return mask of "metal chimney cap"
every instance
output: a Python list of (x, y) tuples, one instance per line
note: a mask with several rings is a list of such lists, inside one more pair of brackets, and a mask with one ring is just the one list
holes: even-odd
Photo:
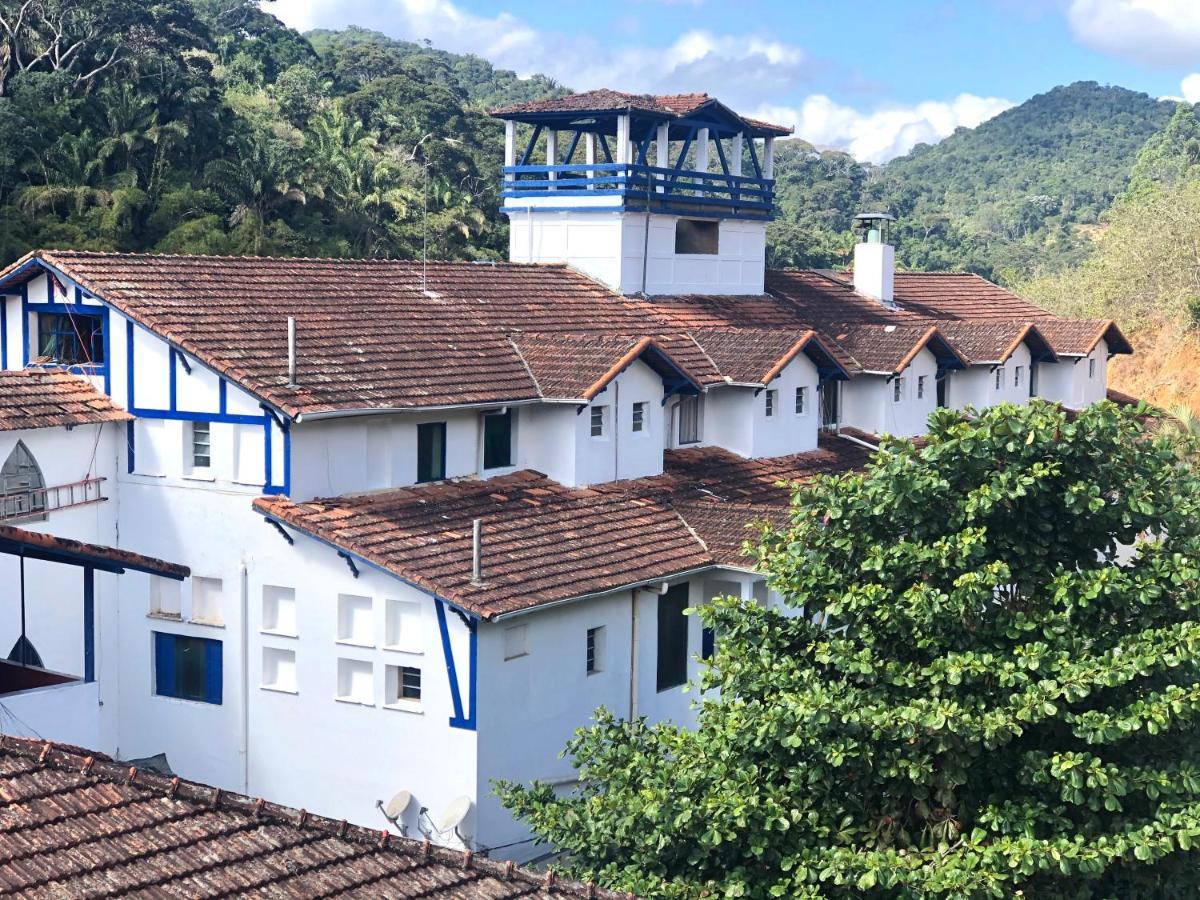
[(879, 212), (881, 213), (861, 213), (853, 216), (853, 220), (857, 222), (884, 221), (892, 222), (897, 221), (896, 217), (888, 213)]

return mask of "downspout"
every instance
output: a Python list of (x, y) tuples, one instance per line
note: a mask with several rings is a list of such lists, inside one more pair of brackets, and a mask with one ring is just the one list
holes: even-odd
[(248, 601), (248, 570), (244, 561), (239, 567), (241, 632), (241, 740), (240, 753), (242, 758), (243, 778), (242, 793), (249, 794), (249, 675), (248, 668), (249, 646)]
[(619, 444), (620, 438), (619, 415), (620, 406), (619, 403), (619, 377), (613, 381), (614, 389), (613, 418), (614, 473), (613, 471), (613, 481), (620, 480), (619, 467)]
[(631, 647), (630, 670), (629, 713), (628, 721), (632, 722), (636, 720), (638, 708), (639, 651), (638, 614), (638, 588), (631, 590)]

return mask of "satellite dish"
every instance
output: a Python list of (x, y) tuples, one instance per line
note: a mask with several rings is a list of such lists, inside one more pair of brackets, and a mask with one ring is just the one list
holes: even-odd
[(386, 806), (384, 813), (387, 818), (394, 822), (398, 820), (412, 803), (412, 793), (406, 790), (402, 790), (393, 796)]
[(472, 801), (468, 796), (462, 795), (452, 801), (443, 816), (439, 825), (439, 829), (444, 832), (453, 829), (457, 829), (470, 812), (472, 807)]

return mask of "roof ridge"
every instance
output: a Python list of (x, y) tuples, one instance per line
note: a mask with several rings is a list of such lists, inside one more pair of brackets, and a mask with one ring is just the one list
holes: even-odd
[(493, 267), (571, 269), (567, 264), (559, 262), (520, 262), (508, 260), (483, 260), (430, 259), (423, 262), (415, 258), (385, 257), (360, 257), (302, 256), (290, 255), (268, 256), (240, 254), (198, 254), (166, 253), (146, 251), (105, 251), (52, 248), (38, 248), (25, 255), (31, 258), (44, 258), (56, 255), (91, 258), (177, 260), (195, 260), (300, 263), (338, 263), (350, 265), (366, 264), (382, 266), (402, 264), (417, 265), (443, 265), (463, 268), (480, 265), (484, 262)]
[(544, 877), (467, 851), (457, 851), (392, 833), (387, 829), (374, 829), (333, 819), (235, 792), (125, 764), (106, 755), (75, 746), (0, 734), (0, 755), (9, 754), (35, 760), (41, 766), (113, 783), (123, 782), (170, 798), (266, 820), (301, 830), (312, 829), (354, 843), (372, 843), (377, 847), (426, 861), (435, 860), (464, 869), (473, 870), (509, 881), (518, 880), (531, 885), (540, 884), (569, 896), (608, 898), (633, 898), (633, 893), (623, 894), (575, 881), (558, 881), (551, 868)]

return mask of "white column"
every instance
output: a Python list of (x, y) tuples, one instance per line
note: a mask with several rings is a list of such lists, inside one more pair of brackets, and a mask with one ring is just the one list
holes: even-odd
[[(594, 133), (589, 132), (584, 134), (585, 163), (589, 166), (594, 165), (596, 161), (596, 137)], [(595, 177), (596, 173), (593, 169), (589, 168), (586, 172), (586, 178), (590, 180)], [(593, 190), (595, 186), (594, 184), (587, 184), (587, 190)]]
[[(546, 164), (549, 166), (557, 165), (557, 133), (552, 129), (546, 132)], [(553, 181), (557, 179), (557, 173), (552, 171), (548, 175), (549, 180)], [(550, 190), (555, 190), (555, 186), (550, 186)]]
[(516, 164), (515, 154), (516, 150), (515, 145), (515, 132), (516, 122), (512, 120), (505, 120), (505, 145), (504, 166), (512, 166)]
[(742, 164), (744, 149), (744, 139), (742, 134), (739, 133), (733, 136), (731, 143), (731, 149), (730, 170), (732, 175), (738, 176), (742, 175)]
[[(669, 168), (670, 164), (669, 157), (669, 125), (664, 123), (658, 126), (656, 138), (656, 158), (655, 163), (658, 168)], [(659, 193), (663, 193), (665, 189), (661, 184), (655, 189)], [(654, 179), (661, 182), (665, 177), (661, 175), (656, 175)]]
[(766, 137), (764, 143), (763, 177), (767, 179), (774, 179), (774, 151), (775, 137)]
[(630, 160), (630, 133), (631, 123), (629, 114), (624, 114), (617, 117), (616, 151), (617, 155), (616, 162), (620, 164), (629, 164)]
[[(703, 172), (709, 172), (709, 129), (702, 128), (697, 131), (695, 159), (696, 170)], [(706, 194), (708, 185), (702, 181), (696, 185), (696, 191), (702, 196)]]

